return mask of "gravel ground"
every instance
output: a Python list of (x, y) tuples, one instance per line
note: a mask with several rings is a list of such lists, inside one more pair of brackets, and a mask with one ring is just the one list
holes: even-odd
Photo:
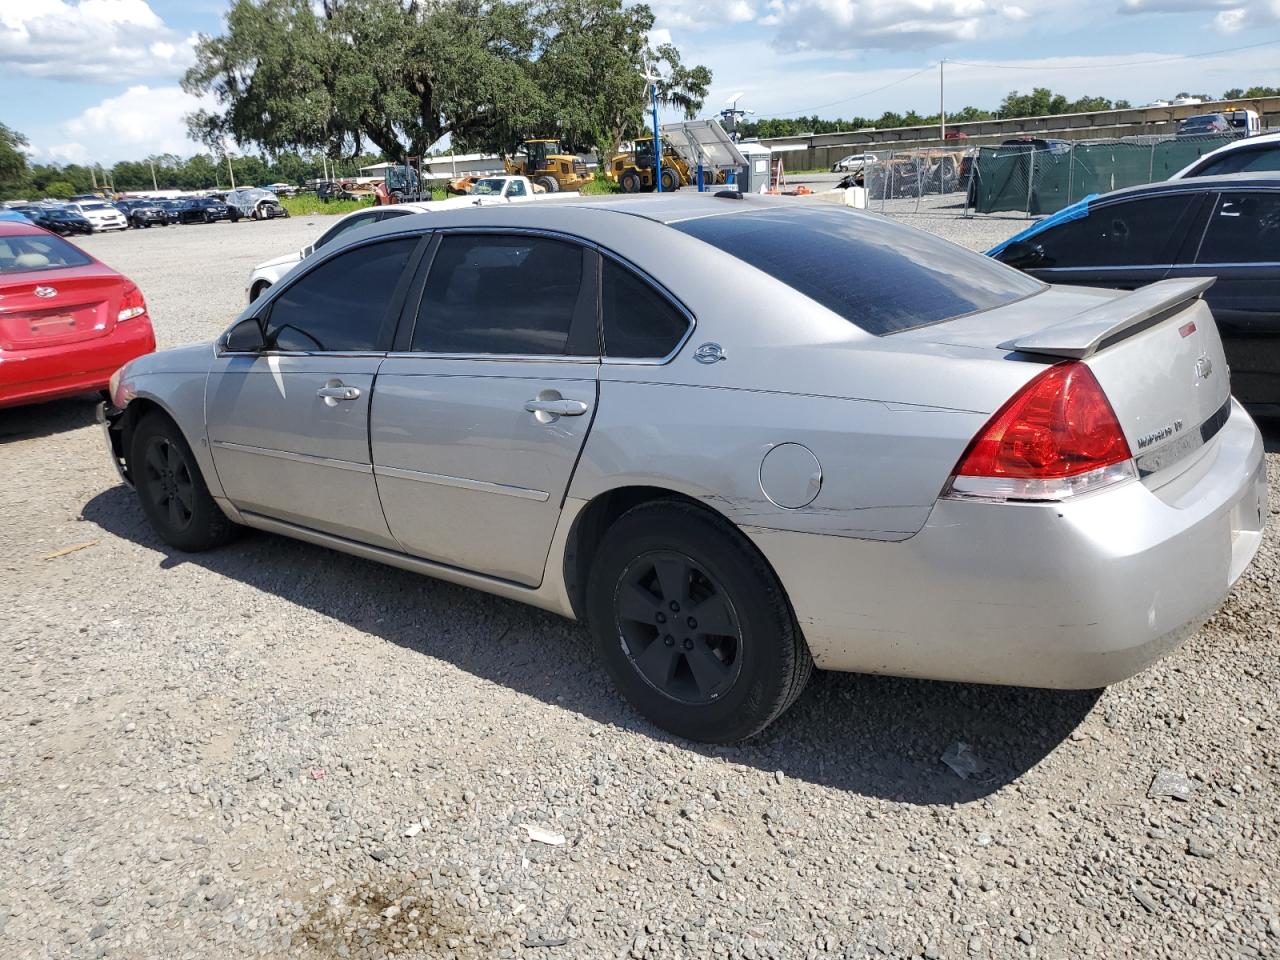
[[(606, 958), (701, 957), (1260, 957), (1280, 951), (1280, 711), (1275, 696), (1280, 588), (1274, 491), (1268, 540), (1220, 614), (1178, 653), (1136, 678), (1101, 692), (1065, 693), (820, 673), (793, 711), (749, 745), (714, 749), (674, 740), (640, 720), (613, 695), (581, 628), (537, 610), (290, 541), (254, 532), (212, 555), (176, 555), (159, 543), (109, 465), (87, 400), (0, 413), (0, 567), (5, 597), (0, 631), (0, 955), (6, 958), (448, 957)], [(239, 309), (251, 264), (316, 237), (320, 217), (275, 222), (186, 227), (88, 238), (84, 246), (133, 277), (148, 295), (162, 347), (216, 334)], [(983, 248), (997, 231), (990, 221), (958, 221), (941, 213), (909, 220)], [(980, 769), (964, 780), (940, 760), (958, 741), (969, 745)], [(1155, 776), (1180, 798), (1147, 796)], [(1280, 492), (1280, 455), (1270, 454), (1272, 490)]]

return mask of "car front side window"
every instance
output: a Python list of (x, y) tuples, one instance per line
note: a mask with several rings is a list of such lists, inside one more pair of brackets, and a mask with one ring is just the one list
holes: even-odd
[(404, 237), (347, 250), (303, 275), (274, 298), (266, 319), (264, 335), (267, 350), (290, 352), (364, 352), (386, 350), (394, 318), (388, 315), (400, 280), (418, 242), (418, 237)]
[(593, 355), (598, 351), (590, 284), (584, 284), (584, 251), (572, 243), (540, 236), (476, 234), (456, 234), (443, 236), (426, 280), (410, 347), (421, 352), (480, 355)]

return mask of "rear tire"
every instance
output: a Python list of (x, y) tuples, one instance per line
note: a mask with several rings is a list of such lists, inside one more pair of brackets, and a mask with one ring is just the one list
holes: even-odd
[(632, 194), (640, 192), (642, 185), (639, 175), (633, 171), (628, 171), (622, 175), (619, 182), (621, 191), (628, 194)]
[(537, 177), (536, 182), (543, 186), (546, 192), (550, 194), (559, 192), (559, 182), (555, 177), (549, 176)]
[(186, 552), (199, 552), (221, 545), (234, 537), (238, 528), (221, 510), (210, 494), (193, 453), (176, 424), (164, 414), (154, 411), (144, 415), (133, 431), (128, 458), (129, 470), (143, 509), (154, 530), (167, 544)]
[(675, 172), (670, 169), (664, 169), (661, 174), (661, 183), (663, 192), (673, 192), (679, 189), (680, 184), (679, 179)]
[(794, 703), (810, 677), (814, 665), (779, 581), (754, 546), (724, 520), (693, 504), (656, 500), (630, 509), (607, 530), (595, 556), (587, 589), (587, 616), (600, 658), (622, 694), (647, 719), (674, 734), (693, 740), (728, 744), (758, 733)]

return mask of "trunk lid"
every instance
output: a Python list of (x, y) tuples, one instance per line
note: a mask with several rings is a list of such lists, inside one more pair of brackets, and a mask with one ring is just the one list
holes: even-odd
[(115, 328), (125, 278), (96, 265), (54, 272), (44, 272), (37, 277), (14, 274), (0, 277), (0, 349), (13, 350), (50, 347), (106, 336)]
[(1226, 361), (1216, 323), (1202, 297), (1212, 278), (1165, 280), (1131, 292), (1056, 288), (1001, 308), (909, 332), (916, 339), (999, 352), (1006, 357), (1048, 363), (1077, 359), (1088, 365), (1109, 399), (1144, 480), (1151, 487), (1173, 479), (1195, 462), (1197, 454), (1224, 423), (1229, 410), (1230, 384)]

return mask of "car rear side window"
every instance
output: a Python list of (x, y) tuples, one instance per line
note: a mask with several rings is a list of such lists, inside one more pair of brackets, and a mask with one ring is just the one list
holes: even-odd
[(1225, 193), (1220, 196), (1206, 230), (1196, 261), (1203, 264), (1220, 264), (1274, 262), (1280, 261), (1280, 193)]
[(606, 257), (603, 261), (601, 299), (605, 355), (612, 358), (653, 359), (666, 357), (678, 346), (689, 326), (688, 319), (650, 284), (625, 267)]
[(1267, 147), (1234, 150), (1210, 161), (1195, 172), (1194, 176), (1206, 176), (1245, 172), (1263, 172), (1280, 171), (1280, 143)]
[(0, 275), (88, 265), (93, 262), (88, 256), (71, 244), (53, 235), (13, 235), (0, 237)]
[(388, 314), (399, 281), (414, 251), (419, 238), (407, 237), (358, 247), (340, 254), (307, 273), (280, 293), (273, 302), (266, 323), (267, 349), (283, 351), (323, 352), (378, 351), (388, 349), (390, 321)]
[(834, 208), (793, 207), (720, 215), (673, 223), (673, 227), (743, 260), (812, 299), (869, 333), (883, 335), (926, 325), (1021, 299), (1045, 289), (1039, 282), (1004, 265), (916, 229), (877, 217)]
[(455, 234), (443, 237), (435, 255), (424, 288), (411, 343), (413, 351), (458, 354), (553, 355), (595, 353), (590, 342), (581, 351), (570, 346), (575, 317), (583, 307), (583, 252), (577, 245), (545, 237)]
[(1091, 206), (1087, 216), (1055, 227), (1032, 239), (1044, 251), (1034, 265), (1040, 268), (1057, 268), (1169, 264), (1188, 225), (1197, 195), (1189, 194), (1133, 199), (1116, 203)]

